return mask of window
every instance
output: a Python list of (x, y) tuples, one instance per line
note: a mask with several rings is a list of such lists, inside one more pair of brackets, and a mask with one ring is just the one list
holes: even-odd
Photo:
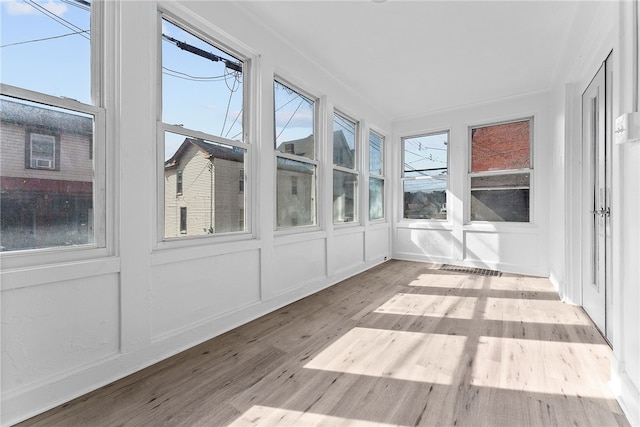
[(356, 122), (339, 113), (335, 112), (333, 119), (333, 160), (334, 164), (333, 175), (333, 215), (334, 223), (340, 223), (357, 222), (357, 206), (358, 172), (356, 167), (357, 143), (358, 126)]
[(185, 234), (187, 233), (187, 207), (180, 207), (180, 233)]
[(402, 139), (403, 149), (403, 219), (430, 219), (443, 220), (447, 219), (448, 154), (449, 131), (444, 131), (425, 135), (406, 137)]
[(179, 169), (176, 173), (176, 194), (178, 195), (182, 195), (183, 187), (183, 171)]
[(312, 226), (317, 224), (316, 206), (317, 184), (317, 174), (318, 162), (316, 158), (315, 120), (316, 114), (316, 102), (309, 97), (281, 82), (276, 80), (274, 84), (274, 98), (276, 173), (276, 229), (283, 229), (302, 226)]
[(55, 137), (51, 135), (45, 135), (37, 133), (29, 133), (28, 157), (27, 164), (29, 168), (55, 170), (57, 164), (56, 159), (59, 158), (59, 153), (57, 157), (55, 152), (60, 150), (58, 145)]
[[(159, 116), (159, 144), (164, 154), (163, 172), (165, 193), (161, 207), (164, 239), (203, 236), (246, 231), (244, 213), (248, 197), (245, 191), (245, 164), (251, 148), (246, 140), (243, 120), (245, 108), (244, 79), (245, 61), (214, 43), (205, 36), (194, 31), (184, 29), (163, 14), (161, 33), (162, 49), (161, 53), (162, 93), (161, 118)], [(166, 189), (178, 188), (181, 193), (179, 203)], [(187, 210), (189, 215), (189, 228), (185, 227)]]
[(530, 193), (532, 172), (531, 155), (532, 133), (532, 119), (511, 122), (471, 128), (471, 151), (469, 171), (470, 187), (470, 221), (530, 222)]
[(384, 138), (371, 130), (369, 136), (369, 220), (378, 220), (384, 218), (384, 167), (383, 163), (384, 147)]
[(105, 149), (105, 110), (100, 104), (100, 67), (97, 60), (92, 68), (92, 57), (100, 58), (99, 45), (91, 41), (100, 31), (100, 27), (92, 27), (92, 22), (98, 23), (101, 19), (92, 19), (92, 15), (99, 14), (106, 4), (99, 2), (67, 2), (51, 0), (44, 7), (38, 2), (12, 3), (0, 2), (0, 36), (2, 40), (0, 68), (2, 91), (0, 98), (0, 180), (0, 251), (13, 251), (82, 246), (89, 248), (104, 247), (106, 238)]

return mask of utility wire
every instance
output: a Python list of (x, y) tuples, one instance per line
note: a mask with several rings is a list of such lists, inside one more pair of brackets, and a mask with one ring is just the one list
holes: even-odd
[(304, 101), (305, 100), (301, 100), (299, 104), (287, 122), (281, 130), (279, 134), (277, 135), (276, 140), (279, 138), (292, 120), (295, 115), (301, 106)]
[(242, 63), (237, 63), (199, 48), (178, 40), (165, 34), (162, 34), (162, 38), (169, 42), (173, 43), (179, 48), (215, 62), (223, 62), (227, 68), (237, 72), (242, 73)]
[(0, 48), (8, 47), (12, 46), (19, 45), (44, 41), (61, 38), (84, 33), (90, 34), (90, 30), (83, 30), (81, 31), (75, 31), (73, 32), (60, 35), (49, 37), (37, 39), (27, 40), (18, 42), (10, 43), (5, 45), (1, 45)]
[(84, 34), (84, 30), (70, 22), (61, 17), (56, 15), (34, 1), (32, 0), (22, 0), (27, 4), (31, 6), (35, 9), (40, 12), (62, 25), (73, 31), (78, 31), (80, 35), (89, 40), (91, 39), (88, 35)]
[(177, 78), (182, 78), (186, 80), (207, 82), (208, 81), (220, 81), (226, 78), (227, 74), (219, 76), (194, 76), (186, 73), (171, 69), (167, 67), (163, 66), (162, 68), (168, 72), (162, 72), (165, 74), (170, 75)]

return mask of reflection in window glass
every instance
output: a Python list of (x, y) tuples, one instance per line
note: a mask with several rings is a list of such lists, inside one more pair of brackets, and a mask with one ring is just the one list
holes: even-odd
[[(175, 146), (176, 139), (183, 141), (164, 164), (164, 213), (165, 238), (185, 236), (194, 236), (244, 231), (244, 220), (243, 215), (245, 203), (244, 191), (240, 190), (238, 182), (244, 167), (246, 149), (165, 132), (165, 140), (168, 146)], [(174, 191), (180, 171), (182, 192), (178, 194)], [(167, 147), (166, 152), (173, 150)], [(188, 228), (182, 226), (186, 224)]]
[(281, 83), (274, 81), (275, 125), (275, 147), (279, 152), (291, 154), (304, 157), (311, 159), (315, 159), (314, 126), (314, 122), (315, 102)]
[(57, 0), (48, 0), (47, 2), (33, 1), (0, 1), (0, 34), (1, 46), (0, 77), (3, 83), (47, 94), (75, 99), (86, 104), (91, 104), (91, 69), (90, 65), (91, 51), (91, 9), (90, 2), (81, 2)]
[(510, 174), (475, 177), (471, 177), (471, 221), (498, 221), (521, 222), (529, 222), (529, 203), (530, 173)]
[(333, 173), (333, 213), (334, 223), (344, 223), (357, 221), (357, 206), (356, 202), (357, 190), (357, 174), (334, 170)]
[(341, 166), (346, 168), (355, 169), (356, 143), (356, 123), (335, 112), (333, 122), (333, 159), (334, 165)]
[(87, 114), (1, 97), (0, 102), (0, 153), (0, 186), (0, 250), (7, 251), (80, 245), (93, 243), (93, 185), (94, 173), (93, 162), (90, 158), (90, 148), (93, 143), (94, 118)]
[(432, 134), (403, 138), (403, 219), (447, 219), (447, 200), (448, 164), (448, 148), (449, 132), (441, 132)]
[(369, 219), (373, 220), (384, 219), (384, 180), (377, 178), (370, 177), (369, 182)]
[(243, 141), (243, 61), (202, 40), (168, 21), (162, 19), (162, 121), (168, 124), (179, 125), (230, 140)]
[(276, 192), (277, 228), (316, 225), (316, 202), (315, 198), (316, 190), (316, 166), (313, 164), (277, 157), (277, 187)]
[(404, 218), (409, 219), (447, 219), (446, 198), (446, 191), (447, 181), (446, 177), (434, 177), (433, 179), (404, 181)]

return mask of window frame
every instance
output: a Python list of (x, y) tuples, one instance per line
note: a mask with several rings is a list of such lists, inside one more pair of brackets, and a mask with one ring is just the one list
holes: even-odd
[[(164, 2), (157, 7), (156, 34), (157, 52), (156, 75), (158, 91), (156, 101), (156, 141), (155, 145), (156, 157), (156, 223), (153, 251), (177, 248), (181, 248), (232, 241), (255, 239), (257, 238), (253, 206), (257, 205), (254, 173), (258, 147), (254, 147), (252, 142), (256, 140), (255, 126), (256, 114), (252, 100), (256, 98), (258, 89), (257, 74), (254, 70), (257, 66), (258, 55), (231, 39), (209, 23), (195, 16), (191, 19), (184, 15), (190, 15), (177, 6)], [(244, 218), (239, 218), (238, 226), (243, 225), (245, 230), (190, 236), (165, 237), (165, 197), (164, 170), (165, 133), (176, 134), (186, 138), (202, 139), (209, 142), (233, 147), (244, 151), (244, 191), (240, 192), (244, 200)], [(243, 112), (242, 117), (243, 124), (242, 141), (233, 140), (182, 126), (163, 122), (162, 47), (162, 23), (163, 19), (204, 42), (242, 61)]]
[[(449, 211), (450, 202), (451, 172), (451, 152), (450, 148), (451, 144), (451, 128), (447, 129), (437, 130), (410, 134), (402, 136), (400, 145), (401, 155), (400, 201), (399, 206), (399, 217), (401, 222), (410, 223), (452, 223), (452, 217)], [(415, 138), (426, 137), (434, 135), (440, 135), (447, 134), (447, 167), (445, 193), (446, 218), (442, 219), (434, 218), (404, 218), (404, 188), (405, 182), (410, 181), (431, 180), (432, 176), (414, 177), (405, 177), (405, 140)]]
[[(536, 121), (534, 115), (525, 115), (516, 118), (478, 124), (468, 126), (467, 158), (467, 174), (466, 181), (464, 223), (467, 225), (472, 225), (491, 224), (495, 226), (503, 227), (523, 225), (532, 225), (535, 223), (534, 212), (535, 177), (534, 170), (534, 155), (535, 125)], [(529, 221), (507, 221), (471, 220), (471, 207), (472, 179), (479, 177), (486, 177), (510, 175), (523, 175), (529, 173), (529, 204), (528, 209)], [(472, 172), (472, 162), (473, 158), (472, 145), (472, 136), (473, 130), (483, 128), (521, 122), (529, 121), (529, 167), (516, 169), (504, 169), (476, 172)]]
[[(314, 107), (313, 118), (314, 152), (313, 159), (293, 153), (287, 151), (283, 152), (277, 149), (275, 118), (275, 97), (274, 95), (273, 121), (274, 131), (272, 148), (274, 152), (274, 204), (273, 208), (274, 218), (274, 229), (275, 235), (315, 231), (321, 229), (321, 206), (318, 202), (320, 193), (321, 173), (321, 137), (322, 133), (319, 125), (321, 122), (320, 117), (321, 99), (302, 89), (297, 85), (275, 73), (274, 75), (271, 90), (275, 95), (275, 83), (282, 85), (313, 102)], [(278, 158), (314, 166), (315, 170), (315, 194), (311, 194), (314, 199), (314, 209), (315, 223), (306, 225), (297, 225), (299, 218), (296, 214), (296, 225), (287, 226), (278, 226), (278, 205), (277, 201), (278, 169)], [(292, 190), (293, 186), (290, 182), (289, 188)]]
[[(354, 214), (354, 219), (351, 221), (336, 221), (334, 207), (333, 209), (334, 196), (333, 192), (334, 184), (332, 184), (331, 195), (331, 219), (334, 227), (347, 227), (358, 226), (362, 224), (361, 205), (361, 179), (360, 160), (362, 157), (362, 144), (361, 140), (362, 130), (362, 123), (351, 116), (334, 107), (331, 117), (331, 151), (332, 173), (332, 183), (334, 183), (335, 176), (335, 172), (347, 173), (354, 176), (356, 187), (354, 193), (355, 199), (353, 204)], [(354, 167), (350, 168), (341, 165), (337, 165), (334, 161), (335, 157), (334, 151), (335, 147), (334, 134), (334, 124), (336, 115), (354, 124), (354, 149), (355, 153), (353, 161)]]
[[(46, 170), (53, 171), (60, 171), (60, 136), (52, 133), (48, 133), (43, 130), (31, 128), (26, 129), (25, 153), (27, 158), (24, 166), (28, 169)], [(34, 166), (34, 161), (43, 160), (50, 160), (48, 159), (42, 159), (38, 158), (34, 159), (33, 147), (34, 143), (34, 136), (50, 139), (49, 143), (52, 145), (51, 166), (49, 167), (42, 167), (37, 165), (37, 162)]]
[[(385, 170), (386, 164), (385, 153), (386, 139), (383, 134), (372, 129), (369, 129), (367, 143), (368, 148), (367, 169), (368, 173), (367, 180), (367, 184), (369, 192), (368, 201), (368, 213), (367, 217), (369, 222), (373, 223), (380, 222), (386, 222), (387, 217), (386, 200), (386, 191)], [(382, 180), (382, 186), (383, 197), (382, 204), (382, 217), (380, 218), (372, 219), (370, 213), (371, 206), (370, 193), (370, 187), (371, 179)], [(373, 134), (380, 138), (381, 142), (380, 151), (380, 159), (381, 163), (380, 170), (381, 174), (372, 173), (371, 168), (371, 135)]]
[[(115, 155), (113, 147), (107, 148), (106, 142), (114, 130), (107, 125), (112, 121), (105, 101), (107, 92), (113, 93), (113, 89), (105, 84), (106, 80), (113, 81), (115, 69), (102, 59), (105, 51), (113, 49), (113, 40), (105, 35), (105, 31), (112, 29), (104, 23), (116, 19), (116, 5), (110, 2), (94, 0), (91, 4), (90, 19), (91, 32), (90, 45), (90, 103), (81, 102), (74, 99), (37, 91), (0, 82), (0, 95), (16, 100), (34, 103), (44, 108), (49, 107), (93, 117), (93, 128), (92, 143), (89, 151), (93, 166), (92, 197), (92, 210), (93, 232), (90, 243), (78, 245), (49, 247), (0, 252), (0, 258), (4, 269), (24, 268), (38, 265), (46, 265), (112, 256), (115, 250), (114, 213), (106, 210), (114, 201), (113, 175), (106, 172), (113, 169)], [(39, 169), (46, 171), (59, 170), (60, 156), (57, 150), (56, 169)], [(60, 140), (56, 137), (56, 149), (59, 149)], [(27, 135), (34, 129), (28, 126), (26, 130)]]

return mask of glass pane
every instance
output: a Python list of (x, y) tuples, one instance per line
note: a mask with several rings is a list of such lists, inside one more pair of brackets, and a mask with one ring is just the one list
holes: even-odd
[(283, 228), (301, 226), (316, 225), (316, 165), (305, 163), (282, 158), (277, 158), (277, 228)]
[[(172, 153), (164, 164), (164, 184), (165, 238), (214, 234), (244, 231), (244, 218), (245, 200), (243, 188), (244, 178), (243, 174), (246, 151), (240, 148), (187, 137), (165, 131), (165, 153)], [(181, 193), (176, 191), (179, 172), (181, 177)], [(183, 142), (175, 148), (179, 139)]]
[(91, 7), (89, 2), (80, 2), (56, 0), (48, 0), (47, 2), (33, 1), (0, 1), (0, 34), (1, 46), (0, 76), (2, 83), (8, 84), (56, 96), (62, 96), (74, 99), (87, 104), (91, 104), (91, 65), (90, 23)]
[(408, 219), (447, 219), (446, 193), (447, 183), (447, 175), (430, 178), (414, 180), (407, 180), (403, 182), (404, 192), (404, 201), (403, 218)]
[(306, 157), (310, 159), (315, 159), (314, 140), (314, 111), (315, 103), (311, 100), (286, 86), (276, 81), (274, 85), (275, 123), (275, 132), (276, 150), (284, 153), (288, 153)]
[(93, 191), (93, 161), (90, 156), (93, 142), (93, 131), (94, 121), (92, 116), (72, 111), (1, 97), (0, 102), (0, 153), (0, 250), (8, 251), (89, 244), (94, 242)]
[(355, 165), (356, 147), (355, 143), (356, 139), (356, 123), (346, 118), (339, 114), (335, 113), (333, 123), (333, 161), (335, 165), (341, 166), (352, 169), (355, 169)]
[(162, 88), (163, 94), (162, 119), (166, 124), (182, 125), (187, 128), (204, 132), (213, 135), (233, 140), (243, 140), (243, 65), (242, 61), (205, 42), (164, 19), (162, 25)]
[(370, 174), (382, 176), (383, 174), (383, 143), (384, 141), (382, 137), (373, 132), (370, 132), (369, 137), (369, 170)]
[(473, 177), (471, 181), (471, 221), (529, 222), (529, 199), (530, 191), (529, 187), (530, 173), (482, 177)]
[(333, 213), (334, 223), (340, 223), (353, 222), (357, 221), (356, 211), (357, 203), (357, 175), (355, 174), (333, 170)]
[(384, 180), (375, 178), (369, 178), (369, 219), (373, 220), (384, 219)]
[(449, 137), (448, 132), (427, 135), (407, 138), (403, 138), (404, 150), (404, 164), (403, 168), (405, 177), (437, 176), (442, 175), (447, 175), (448, 167), (448, 161), (447, 150)]
[(472, 129), (472, 145), (471, 172), (477, 172), (497, 170), (508, 170), (530, 168), (530, 120), (515, 122)]

